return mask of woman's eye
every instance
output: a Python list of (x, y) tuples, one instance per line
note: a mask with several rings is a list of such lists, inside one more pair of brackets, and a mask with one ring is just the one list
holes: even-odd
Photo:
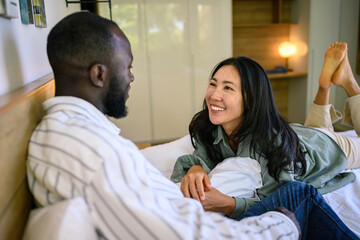
[(224, 90), (233, 90), (231, 87), (227, 86), (223, 87), (226, 89)]
[(210, 82), (209, 85), (212, 86), (216, 86), (216, 84), (212, 82)]

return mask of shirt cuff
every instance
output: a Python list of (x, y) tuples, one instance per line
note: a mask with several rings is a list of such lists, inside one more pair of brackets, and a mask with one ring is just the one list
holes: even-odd
[(244, 213), (245, 205), (245, 200), (241, 198), (233, 197), (235, 200), (235, 208), (233, 212), (229, 217), (233, 219), (236, 219)]

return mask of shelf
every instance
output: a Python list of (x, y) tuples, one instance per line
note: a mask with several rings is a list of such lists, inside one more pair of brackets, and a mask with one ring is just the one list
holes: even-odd
[[(251, 58), (258, 62), (265, 69), (275, 69), (278, 65), (286, 66), (286, 60), (276, 53), (279, 44), (284, 41), (289, 41), (292, 29), (298, 25), (291, 17), (291, 9), (293, 0), (232, 0), (233, 5), (232, 9), (233, 13), (233, 56), (246, 56)], [(275, 101), (278, 109), (281, 115), (286, 118), (288, 117), (289, 99), (289, 91), (291, 82), (297, 78), (306, 77), (308, 73), (304, 72), (290, 71), (286, 73), (269, 73), (268, 76), (271, 81)]]
[(268, 74), (268, 76), (270, 80), (277, 79), (294, 78), (299, 77), (303, 77), (307, 76), (307, 73), (305, 72), (298, 72), (294, 71), (290, 71), (286, 73), (272, 73)]
[(233, 24), (233, 28), (238, 28), (255, 27), (253, 28), (258, 27), (288, 27), (293, 26), (298, 24), (292, 23), (267, 23), (269, 24), (263, 23), (265, 24)]

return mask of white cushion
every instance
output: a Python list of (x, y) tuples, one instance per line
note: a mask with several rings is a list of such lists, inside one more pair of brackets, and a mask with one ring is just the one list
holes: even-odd
[(190, 139), (190, 135), (186, 135), (186, 136), (171, 142), (159, 145), (152, 146), (141, 150), (143, 154), (161, 173), (169, 179), (172, 173), (174, 165), (178, 157), (188, 154), (192, 154), (194, 150)]
[(71, 239), (84, 240), (94, 240), (98, 239), (95, 229), (92, 224), (88, 208), (83, 198), (78, 197), (70, 200), (65, 200), (52, 205), (32, 210), (29, 217), (26, 227), (23, 239), (26, 240), (67, 240)]
[(224, 194), (230, 196), (247, 198), (251, 198), (255, 200), (259, 200), (256, 194), (256, 190), (262, 186), (261, 169), (261, 165), (255, 160), (250, 158), (234, 157), (224, 159), (224, 160), (217, 165), (209, 174), (211, 186), (215, 188)]
[[(256, 189), (262, 187), (261, 170), (259, 163), (255, 160), (248, 158), (242, 158), (237, 157), (226, 159), (215, 167), (209, 174), (211, 185), (224, 194), (232, 196), (252, 198), (256, 199)], [(163, 175), (169, 179), (173, 171), (174, 165), (178, 157), (193, 153), (194, 149), (191, 143), (190, 136), (186, 134), (186, 136), (171, 142), (146, 148), (141, 150), (144, 155)], [(180, 182), (176, 185), (180, 186)]]

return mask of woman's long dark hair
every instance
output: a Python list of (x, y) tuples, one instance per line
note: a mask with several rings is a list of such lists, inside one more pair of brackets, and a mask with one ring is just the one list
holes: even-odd
[[(306, 172), (306, 164), (305, 155), (300, 146), (298, 137), (285, 120), (281, 116), (277, 110), (274, 100), (271, 85), (266, 73), (262, 67), (255, 61), (246, 57), (239, 57), (235, 58), (229, 58), (219, 63), (214, 69), (211, 75), (211, 79), (219, 69), (225, 65), (232, 65), (238, 70), (241, 80), (241, 90), (243, 98), (243, 106), (244, 112), (243, 121), (233, 132), (229, 137), (233, 142), (235, 147), (245, 139), (249, 141), (252, 157), (261, 156), (269, 160), (267, 166), (270, 175), (278, 181), (280, 174), (283, 170), (289, 172), (294, 171), (295, 174), (302, 175)], [(194, 116), (189, 126), (189, 130), (193, 146), (196, 147), (193, 139), (204, 146), (209, 158), (216, 163), (221, 162), (224, 158), (219, 148), (213, 145), (214, 139), (213, 133), (216, 129), (217, 125), (212, 124), (209, 118), (209, 111), (205, 100), (204, 99), (203, 109)]]

